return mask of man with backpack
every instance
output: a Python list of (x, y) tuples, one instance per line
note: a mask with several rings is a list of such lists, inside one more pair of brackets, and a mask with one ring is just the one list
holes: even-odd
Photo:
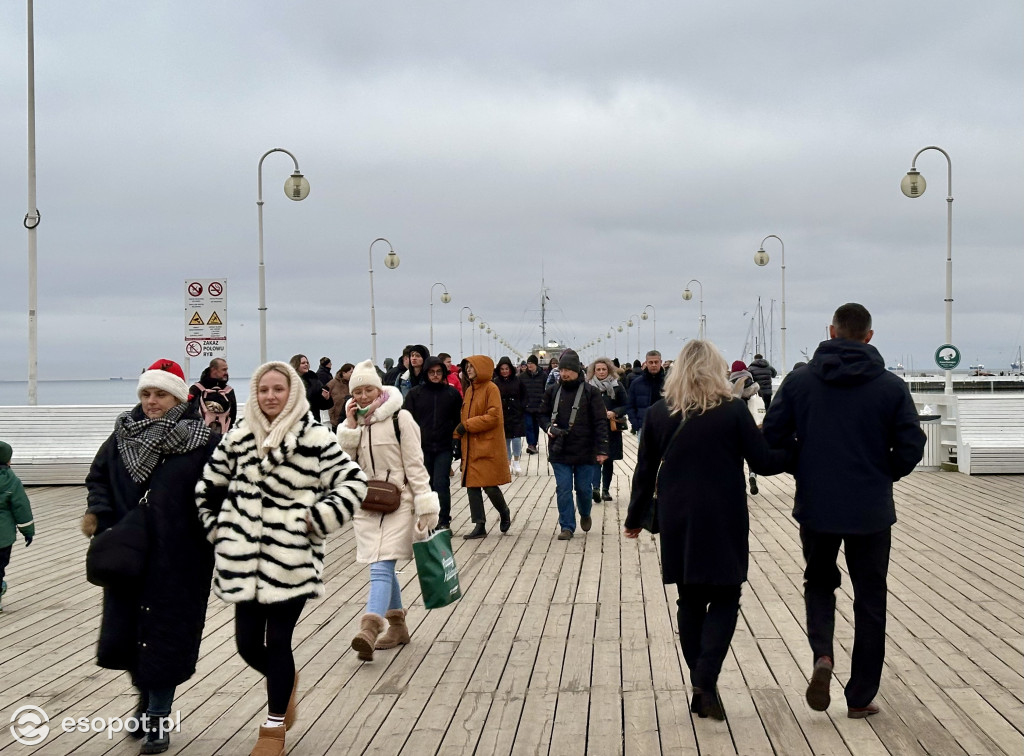
[(224, 434), (234, 425), (237, 414), (237, 401), (233, 388), (228, 385), (228, 363), (223, 358), (214, 358), (203, 372), (198, 382), (190, 387), (190, 400), (207, 426), (219, 433)]

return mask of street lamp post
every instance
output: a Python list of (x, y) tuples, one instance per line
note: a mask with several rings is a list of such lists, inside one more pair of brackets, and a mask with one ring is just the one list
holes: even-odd
[(430, 315), (429, 320), (430, 326), (429, 333), (430, 337), (429, 346), (429, 350), (432, 356), (434, 354), (433, 331), (433, 290), (438, 285), (442, 286), (444, 290), (440, 297), (440, 301), (446, 304), (451, 301), (451, 297), (447, 290), (446, 285), (441, 282), (436, 282), (431, 286), (430, 293)]
[(769, 260), (769, 255), (764, 249), (764, 243), (769, 238), (774, 238), (779, 241), (782, 249), (781, 266), (782, 293), (781, 304), (781, 343), (782, 365), (778, 372), (782, 377), (787, 373), (786, 348), (786, 310), (785, 287), (785, 250), (783, 241), (778, 235), (770, 234), (763, 239), (759, 248), (754, 257), (755, 264), (762, 267), (768, 264)]
[(706, 322), (703, 307), (703, 300), (702, 283), (696, 279), (691, 279), (687, 284), (682, 294), (682, 298), (687, 301), (692, 300), (692, 293), (689, 288), (689, 284), (697, 283), (699, 288), (699, 306), (698, 339), (706, 339)]
[[(463, 343), (463, 327), (462, 329), (463, 320), (462, 315), (465, 310), (470, 310), (468, 322), (473, 323), (475, 319), (475, 316), (472, 311), (468, 306), (463, 306), (460, 311), (460, 315), (459, 319), (460, 325), (460, 360), (466, 356), (465, 353)], [(471, 350), (472, 348), (472, 343), (473, 333), (471, 329)]]
[(38, 371), (37, 300), (37, 228), (41, 219), (36, 203), (36, 176), (35, 101), (34, 70), (34, 17), (33, 0), (27, 0), (27, 93), (28, 207), (23, 223), (28, 233), (28, 406), (37, 405)]
[(301, 201), (308, 196), (310, 188), (308, 182), (300, 171), (298, 161), (291, 152), (282, 148), (273, 148), (262, 155), (258, 164), (258, 240), (259, 244), (258, 267), (258, 278), (259, 300), (258, 308), (260, 325), (260, 359), (262, 364), (267, 361), (266, 334), (266, 309), (263, 218), (262, 177), (262, 165), (267, 156), (275, 152), (283, 152), (293, 159), (294, 171), (285, 182), (284, 187), (285, 196), (294, 201)]
[[(952, 269), (951, 250), (952, 228), (952, 176), (951, 159), (947, 152), (938, 146), (927, 146), (916, 153), (913, 159), (911, 168), (901, 182), (901, 190), (907, 197), (918, 198), (923, 194), (926, 188), (926, 181), (916, 169), (916, 160), (924, 152), (928, 150), (935, 150), (943, 154), (947, 161), (947, 171), (948, 187), (946, 200), (947, 204), (947, 244), (945, 286), (945, 344), (952, 344)], [(944, 393), (953, 394), (951, 369), (946, 369), (945, 374), (945, 384)]]
[[(652, 313), (653, 337), (652, 342), (652, 349), (657, 350), (656, 341), (656, 310), (654, 306), (648, 303), (643, 309), (640, 315), (640, 320), (647, 320), (648, 317), (647, 313), (647, 309), (650, 308)], [(639, 343), (638, 345), (638, 356), (639, 354)], [(638, 326), (638, 335), (639, 333), (639, 324)], [(638, 336), (638, 343), (639, 341), (639, 334)]]
[(392, 245), (386, 238), (380, 237), (371, 242), (368, 253), (369, 261), (370, 303), (371, 325), (371, 355), (374, 366), (377, 367), (376, 337), (375, 314), (373, 280), (372, 249), (373, 245), (380, 241), (387, 243), (389, 247), (389, 252), (385, 255), (384, 262), (385, 266), (390, 269), (394, 269), (398, 267), (400, 263), (400, 258), (395, 252)]

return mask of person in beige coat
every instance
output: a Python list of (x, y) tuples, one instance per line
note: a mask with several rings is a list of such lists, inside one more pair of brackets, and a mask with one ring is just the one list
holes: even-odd
[[(396, 387), (384, 387), (371, 361), (367, 360), (354, 367), (349, 382), (352, 398), (345, 407), (345, 421), (338, 427), (338, 439), (341, 446), (362, 468), (370, 480), (388, 481), (402, 488), (401, 503), (396, 511), (385, 514), (358, 508), (353, 517), (357, 562), (370, 565), (370, 589), (366, 611), (360, 621), (360, 630), (351, 643), (361, 660), (372, 661), (374, 649), (388, 649), (410, 641), (395, 568), (397, 560), (411, 560), (413, 539), (425, 539), (438, 522), (439, 498), (430, 486), (429, 475), (424, 465), (419, 428), (411, 414), (402, 408), (403, 396)], [(386, 619), (388, 628), (382, 637)]]

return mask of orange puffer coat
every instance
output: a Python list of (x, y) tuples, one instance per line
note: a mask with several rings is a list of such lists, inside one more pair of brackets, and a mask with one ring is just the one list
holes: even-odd
[(464, 396), (461, 414), (461, 423), (466, 431), (461, 440), (462, 462), (462, 482), (465, 487), (483, 487), (507, 484), (511, 479), (504, 435), (504, 426), (500, 391), (492, 380), (494, 363), (488, 356), (475, 355), (467, 358), (476, 371), (476, 376)]

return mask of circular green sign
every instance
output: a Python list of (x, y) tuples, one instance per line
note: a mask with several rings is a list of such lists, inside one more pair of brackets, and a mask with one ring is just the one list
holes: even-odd
[(944, 344), (937, 348), (934, 357), (936, 363), (938, 367), (944, 370), (951, 370), (956, 368), (959, 364), (961, 359), (961, 355), (959, 351), (954, 345), (948, 344)]

